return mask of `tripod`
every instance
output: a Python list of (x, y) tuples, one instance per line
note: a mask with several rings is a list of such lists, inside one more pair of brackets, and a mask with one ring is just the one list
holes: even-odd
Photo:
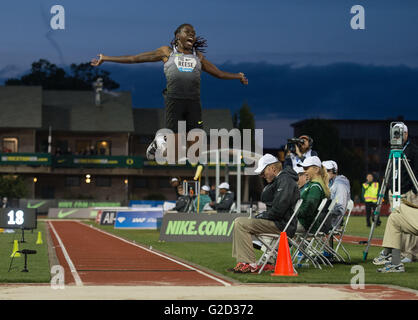
[(183, 185), (184, 195), (189, 197), (189, 203), (188, 203), (186, 212), (197, 212), (198, 214), (198, 210), (195, 205), (194, 202), (195, 197), (199, 197), (200, 195), (200, 178), (199, 181), (186, 181), (188, 180), (183, 181)]
[(390, 177), (391, 170), (392, 172), (392, 188), (393, 196), (392, 208), (400, 207), (401, 201), (401, 168), (403, 163), (413, 183), (415, 188), (418, 193), (418, 183), (407, 159), (403, 149), (393, 148), (389, 155), (389, 159), (387, 164), (383, 181), (381, 187), (379, 191), (377, 204), (376, 208), (374, 212), (374, 217), (366, 247), (363, 253), (363, 260), (366, 261), (372, 237), (378, 217), (379, 217), (382, 203)]

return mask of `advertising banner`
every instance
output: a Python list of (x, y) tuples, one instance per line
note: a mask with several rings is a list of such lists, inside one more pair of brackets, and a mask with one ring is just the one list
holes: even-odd
[(70, 156), (60, 156), (54, 157), (54, 167), (58, 168), (63, 167), (72, 167), (95, 168), (143, 168), (143, 158), (135, 156), (130, 157), (128, 156), (78, 156), (72, 155)]
[(243, 216), (248, 217), (248, 214), (219, 213), (210, 215), (203, 213), (168, 213), (164, 215), (160, 232), (160, 240), (167, 241), (177, 241), (181, 242), (188, 241), (213, 242), (228, 242), (232, 241), (232, 235), (235, 218)]
[(51, 154), (33, 153), (3, 153), (0, 158), (0, 165), (18, 165), (39, 166), (43, 165), (46, 166), (51, 166)]
[(81, 200), (51, 199), (19, 199), (19, 207), (23, 208), (32, 209), (36, 209), (37, 213), (48, 213), (50, 208), (83, 208), (106, 207), (120, 207), (122, 202), (110, 201)]
[(36, 209), (37, 214), (42, 213), (48, 213), (49, 208), (56, 208), (57, 206), (57, 200), (55, 199), (19, 199), (19, 207), (29, 209)]
[(48, 212), (48, 218), (63, 219), (95, 219), (97, 215), (99, 209), (87, 208), (50, 208)]
[(121, 211), (117, 212), (114, 228), (117, 229), (157, 229), (160, 227), (161, 219), (163, 215), (163, 212), (161, 208), (147, 208), (134, 211)]

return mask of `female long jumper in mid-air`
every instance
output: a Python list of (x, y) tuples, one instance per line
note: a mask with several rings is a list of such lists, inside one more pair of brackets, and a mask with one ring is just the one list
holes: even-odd
[[(135, 55), (113, 57), (99, 54), (97, 59), (93, 59), (90, 63), (94, 66), (100, 66), (103, 62), (132, 63), (138, 63), (163, 61), (167, 85), (163, 92), (165, 104), (166, 124), (166, 128), (172, 130), (175, 134), (175, 140), (177, 146), (178, 121), (186, 121), (186, 131), (188, 132), (194, 128), (202, 128), (202, 114), (200, 96), (200, 78), (202, 70), (219, 79), (238, 79), (242, 84), (247, 85), (248, 81), (243, 73), (231, 73), (220, 70), (213, 64), (206, 59), (202, 52), (204, 52), (203, 48), (207, 47), (205, 39), (196, 36), (193, 26), (189, 24), (183, 24), (178, 27), (174, 33), (175, 36), (170, 46), (163, 46), (151, 52), (146, 52)], [(157, 148), (164, 154), (167, 148), (167, 144), (164, 135), (157, 135), (148, 148), (146, 156), (150, 160), (154, 160)]]

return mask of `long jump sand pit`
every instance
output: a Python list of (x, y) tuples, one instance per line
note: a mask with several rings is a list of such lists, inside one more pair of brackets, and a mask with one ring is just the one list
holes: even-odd
[(0, 285), (0, 299), (15, 300), (210, 300), (214, 301), (227, 300), (345, 300), (418, 300), (418, 291), (384, 285), (368, 285), (363, 289), (353, 289), (349, 286), (337, 285), (309, 285), (287, 284), (255, 284), (243, 285), (236, 284), (229, 286), (121, 286), (85, 286), (67, 285), (62, 289), (54, 289), (48, 285)]

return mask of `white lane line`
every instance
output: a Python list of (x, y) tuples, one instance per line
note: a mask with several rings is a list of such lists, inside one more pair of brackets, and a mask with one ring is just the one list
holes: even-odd
[(58, 242), (60, 246), (66, 260), (68, 264), (72, 275), (75, 281), (77, 287), (78, 286), (83, 286), (83, 283), (80, 278), (72, 261), (67, 251), (66, 250), (64, 245), (62, 241), (54, 227), (50, 221), (49, 224), (49, 225), (52, 230), (53, 231)]
[[(124, 242), (140, 248), (144, 250), (176, 263), (201, 274), (226, 286), (231, 286), (231, 284), (215, 277), (205, 272), (188, 265), (181, 262), (172, 258), (159, 253), (149, 249), (140, 245), (127, 240), (115, 235), (102, 230), (91, 225), (90, 225), (89, 229), (90, 228), (94, 229), (107, 235), (111, 236)], [(86, 227), (88, 227), (87, 225), (80, 222), (77, 222)]]

